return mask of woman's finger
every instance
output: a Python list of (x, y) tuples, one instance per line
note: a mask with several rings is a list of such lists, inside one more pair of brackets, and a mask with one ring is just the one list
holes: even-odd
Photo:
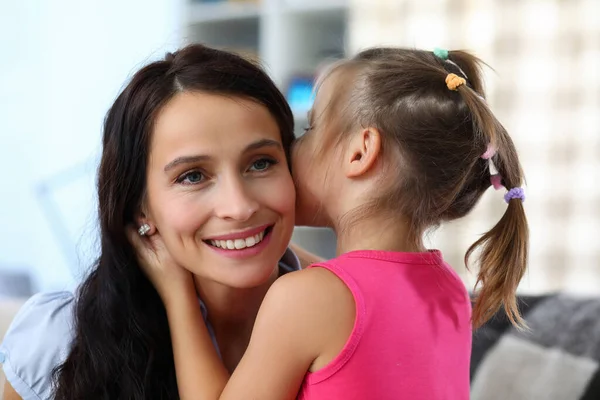
[(131, 225), (129, 225), (125, 228), (126, 231), (126, 235), (130, 243), (134, 248), (135, 252), (139, 254), (140, 252), (145, 250), (146, 246), (142, 238), (135, 227)]
[(165, 251), (166, 251), (166, 246), (165, 246), (159, 233), (157, 232), (151, 236), (147, 236), (147, 241), (152, 249), (155, 253), (160, 254)]

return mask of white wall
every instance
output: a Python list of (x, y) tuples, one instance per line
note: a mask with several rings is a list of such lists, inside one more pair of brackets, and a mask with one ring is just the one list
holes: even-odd
[[(95, 256), (95, 169), (100, 150), (101, 126), (104, 115), (120, 89), (134, 70), (151, 59), (163, 56), (165, 51), (177, 48), (180, 43), (183, 0), (98, 0), (92, 1), (70, 0), (0, 0), (0, 138), (0, 269), (29, 271), (32, 275), (35, 290), (54, 290), (72, 287), (83, 270), (89, 266)], [(51, 190), (44, 195), (39, 192), (45, 185)]]

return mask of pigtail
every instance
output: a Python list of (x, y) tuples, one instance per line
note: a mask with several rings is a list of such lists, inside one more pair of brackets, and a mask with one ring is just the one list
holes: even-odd
[(514, 199), (509, 202), (506, 212), (497, 224), (470, 247), (465, 257), (466, 263), (476, 250), (480, 251), (479, 258), (480, 269), (478, 274), (476, 286), (480, 286), (476, 299), (473, 315), (474, 326), (479, 327), (488, 320), (503, 306), (509, 319), (514, 325), (522, 327), (524, 323), (520, 315), (516, 301), (516, 289), (526, 269), (528, 253), (528, 227), (521, 199)]
[[(454, 64), (465, 78), (468, 79), (468, 86), (478, 94), (483, 97), (484, 95), (484, 83), (482, 77), (482, 65), (487, 65), (483, 61), (467, 52), (458, 50), (460, 51), (452, 51), (448, 52), (448, 57), (446, 60), (450, 65)], [(445, 69), (449, 69), (447, 65)]]
[[(465, 263), (469, 266), (469, 261), (474, 254), (478, 252), (479, 269), (476, 286), (478, 288), (473, 314), (473, 323), (477, 328), (492, 317), (503, 306), (509, 320), (517, 327), (524, 327), (524, 322), (519, 312), (516, 300), (516, 290), (526, 270), (528, 255), (529, 229), (523, 205), (523, 199), (506, 197), (508, 206), (500, 221), (469, 248), (465, 257)], [(523, 182), (523, 173), (514, 144), (504, 128), (491, 112), (483, 98), (474, 90), (466, 85), (461, 85), (457, 89), (472, 115), (475, 131), (481, 144), (481, 155), (485, 152), (487, 146), (495, 151), (486, 153), (486, 157), (490, 157), (495, 165), (506, 189), (520, 188)]]
[[(518, 198), (508, 199), (508, 205), (506, 211), (497, 224), (474, 243), (468, 250), (465, 257), (465, 264), (478, 251), (479, 269), (476, 286), (480, 288), (477, 294), (473, 315), (474, 326), (480, 326), (503, 306), (509, 320), (519, 328), (525, 325), (520, 315), (516, 301), (516, 290), (526, 270), (528, 254), (529, 230), (522, 199)], [(506, 188), (510, 189), (520, 187), (522, 182), (521, 170), (514, 145), (503, 129), (498, 135), (502, 143), (496, 155), (493, 159)]]
[[(466, 262), (478, 249), (480, 267), (476, 287), (481, 283), (481, 288), (477, 296), (473, 316), (474, 325), (479, 326), (486, 321), (503, 305), (509, 320), (518, 327), (524, 327), (524, 322), (520, 315), (516, 301), (516, 290), (525, 272), (528, 259), (529, 230), (522, 198), (507, 198), (508, 205), (506, 211), (497, 224), (470, 247), (465, 257)], [(493, 159), (506, 190), (520, 187), (523, 182), (523, 175), (514, 144), (502, 126), (496, 133), (498, 150)]]

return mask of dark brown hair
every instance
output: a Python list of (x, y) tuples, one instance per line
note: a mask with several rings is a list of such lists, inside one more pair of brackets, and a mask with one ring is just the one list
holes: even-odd
[[(481, 158), (490, 143), (497, 149), (492, 159), (507, 189), (519, 187), (523, 184), (523, 173), (514, 144), (507, 132), (490, 110), (485, 100), (481, 74), (482, 61), (464, 51), (451, 51), (447, 60), (440, 59), (430, 52), (411, 49), (377, 48), (364, 51), (353, 58), (336, 64), (323, 79), (334, 78), (338, 82), (334, 96), (323, 116), (318, 117), (334, 125), (342, 135), (328, 141), (342, 140), (344, 134), (358, 128), (374, 127), (382, 133), (384, 155), (394, 155), (395, 166), (386, 171), (384, 183), (392, 182), (382, 196), (372, 200), (378, 208), (410, 220), (414, 240), (418, 242), (426, 230), (442, 223), (460, 218), (468, 214), (491, 185), (489, 161)], [(479, 263), (477, 284), (479, 288), (473, 314), (474, 325), (479, 326), (503, 306), (510, 320), (518, 326), (522, 323), (514, 294), (526, 268), (528, 252), (528, 225), (521, 199), (512, 199), (500, 221), (469, 248), (465, 257), (465, 264), (476, 253)], [(444, 81), (450, 72), (466, 79), (466, 84), (451, 91)]]
[(146, 169), (151, 135), (155, 118), (165, 104), (178, 93), (185, 91), (199, 91), (247, 98), (265, 106), (278, 124), (287, 156), (293, 139), (293, 117), (284, 97), (260, 67), (236, 55), (200, 45), (191, 45), (146, 66), (136, 73), (109, 110), (104, 123), (103, 149), (98, 174), (98, 195), (101, 250), (98, 261), (79, 289), (75, 309), (74, 337), (70, 352), (64, 363), (55, 370), (55, 398), (59, 400), (114, 400), (179, 399), (168, 322), (163, 304), (153, 286), (138, 266), (133, 249), (126, 237), (125, 227), (132, 223), (141, 203), (146, 184)]

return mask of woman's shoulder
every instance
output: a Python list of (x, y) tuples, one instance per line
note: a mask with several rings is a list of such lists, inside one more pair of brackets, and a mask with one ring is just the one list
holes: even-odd
[(23, 305), (13, 320), (0, 346), (0, 359), (7, 379), (15, 390), (24, 400), (33, 399), (37, 400), (50, 398), (52, 387), (52, 371), (65, 360), (70, 348), (73, 336), (73, 322), (75, 298), (72, 292), (52, 292), (34, 295)]

